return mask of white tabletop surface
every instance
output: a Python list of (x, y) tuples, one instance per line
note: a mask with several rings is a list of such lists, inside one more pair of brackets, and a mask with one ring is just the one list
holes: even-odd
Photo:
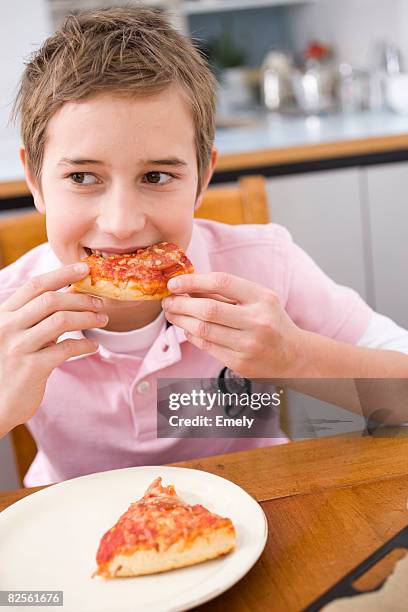
[[(221, 155), (246, 153), (259, 150), (274, 149), (312, 145), (327, 142), (337, 142), (356, 139), (364, 139), (372, 137), (382, 137), (408, 134), (408, 115), (398, 115), (386, 112), (378, 113), (367, 112), (354, 115), (337, 115), (322, 117), (284, 117), (272, 114), (268, 115), (263, 114), (250, 118), (251, 125), (245, 127), (221, 128), (217, 130), (216, 139), (216, 144)], [(18, 155), (19, 139), (15, 130), (10, 127), (0, 131), (0, 182), (20, 180), (24, 178), (22, 167)]]

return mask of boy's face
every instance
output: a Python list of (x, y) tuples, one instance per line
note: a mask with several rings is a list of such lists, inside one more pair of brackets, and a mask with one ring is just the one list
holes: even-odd
[[(85, 247), (107, 251), (116, 249), (125, 253), (162, 241), (174, 242), (185, 250), (190, 242), (198, 178), (193, 120), (186, 102), (177, 88), (173, 87), (152, 97), (131, 98), (102, 94), (88, 100), (64, 104), (49, 122), (42, 170), (41, 191), (27, 175), (38, 210), (47, 214), (47, 229), (49, 241), (56, 255), (63, 264), (74, 263), (85, 255)], [(208, 184), (216, 156), (214, 151), (212, 163), (203, 182)]]
[(85, 255), (84, 247), (101, 250), (116, 249), (127, 252), (162, 241), (174, 242), (186, 250), (191, 237), (193, 216), (197, 190), (197, 168), (194, 127), (189, 108), (175, 86), (151, 98), (136, 98), (101, 95), (82, 102), (66, 103), (51, 119), (48, 126), (42, 173), (42, 194), (34, 186), (36, 207), (42, 212), (46, 212), (48, 237), (54, 251), (63, 264), (74, 263)]

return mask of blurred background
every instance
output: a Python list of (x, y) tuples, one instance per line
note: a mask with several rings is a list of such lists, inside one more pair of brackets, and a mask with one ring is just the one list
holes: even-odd
[[(176, 26), (193, 38), (208, 60), (218, 79), (217, 143), (220, 159), (213, 181), (214, 185), (228, 185), (247, 175), (264, 175), (270, 220), (285, 225), (296, 240), (333, 279), (356, 289), (371, 306), (408, 329), (408, 296), (404, 262), (408, 261), (408, 209), (406, 198), (408, 191), (408, 0), (150, 0), (143, 3), (167, 11)], [(1, 0), (0, 12), (0, 220), (33, 208), (17, 155), (19, 142), (18, 127), (8, 124), (11, 103), (27, 55), (39, 46), (69, 12), (87, 8), (118, 6), (132, 2), (93, 0)], [(10, 438), (0, 439), (0, 488), (12, 488), (18, 485)]]

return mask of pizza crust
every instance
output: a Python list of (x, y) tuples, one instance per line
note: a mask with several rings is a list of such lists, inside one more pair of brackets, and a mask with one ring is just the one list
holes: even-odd
[(125, 301), (154, 300), (161, 300), (170, 295), (172, 293), (168, 290), (151, 294), (145, 294), (138, 288), (137, 284), (131, 281), (124, 283), (114, 283), (105, 279), (95, 280), (93, 284), (89, 275), (82, 280), (77, 282), (72, 285), (77, 291), (101, 297)]
[(154, 549), (136, 551), (132, 554), (118, 554), (103, 568), (98, 569), (97, 574), (107, 578), (137, 576), (163, 572), (189, 566), (227, 554), (235, 548), (235, 534), (232, 528), (223, 528), (212, 531), (204, 536), (199, 536), (191, 543), (177, 542), (164, 551), (158, 551)]

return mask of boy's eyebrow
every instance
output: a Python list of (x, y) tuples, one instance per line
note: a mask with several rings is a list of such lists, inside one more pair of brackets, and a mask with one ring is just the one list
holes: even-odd
[(80, 158), (76, 159), (64, 157), (58, 162), (57, 166), (58, 165), (75, 165), (94, 164), (98, 164), (100, 165), (104, 163), (101, 161), (89, 159), (84, 159)]
[[(150, 165), (163, 165), (177, 167), (187, 166), (187, 162), (183, 160), (176, 157), (168, 158), (153, 160), (142, 160), (142, 164), (147, 166)], [(76, 159), (64, 157), (58, 162), (58, 165), (84, 165), (88, 164), (103, 165), (104, 162), (99, 160), (85, 159), (80, 158)]]
[(176, 157), (172, 158), (167, 158), (155, 160), (143, 160), (143, 164), (146, 165), (158, 165), (179, 166), (187, 166), (187, 162), (183, 160)]

